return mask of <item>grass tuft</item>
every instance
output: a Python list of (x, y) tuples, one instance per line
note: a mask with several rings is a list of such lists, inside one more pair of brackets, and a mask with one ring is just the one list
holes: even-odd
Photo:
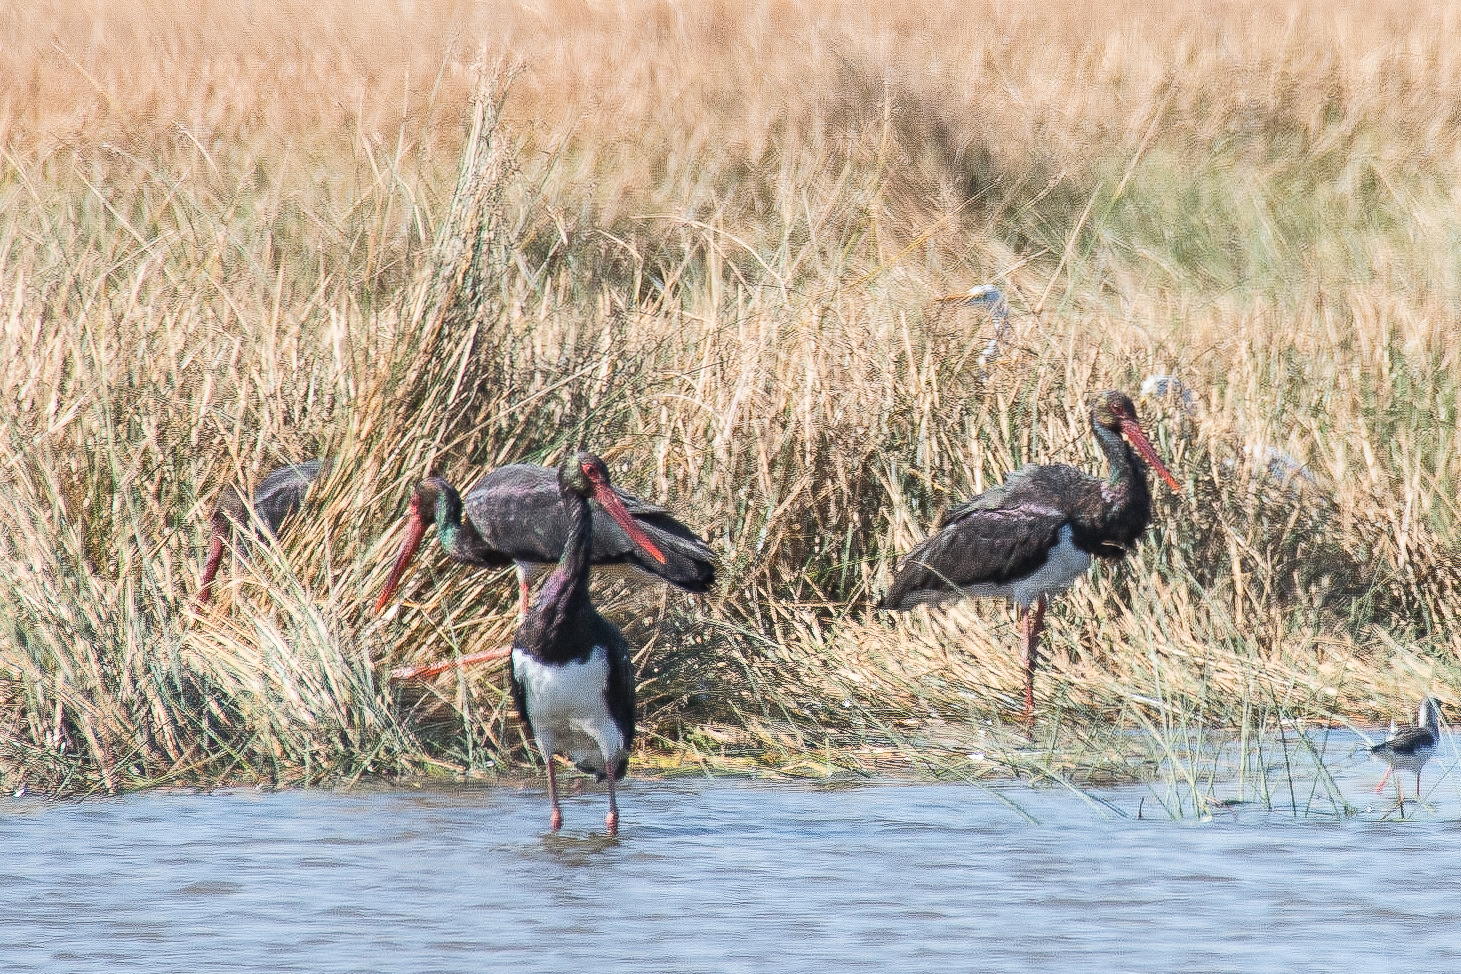
[[(0, 780), (57, 793), (121, 790), (169, 781), (320, 781), (399, 773), (481, 774), (530, 760), (495, 670), (394, 687), (389, 668), (487, 648), (512, 637), (513, 584), (426, 556), (389, 612), (372, 617), (411, 485), (434, 472), (464, 487), (501, 462), (556, 462), (583, 443), (606, 455), (618, 481), (702, 527), (724, 557), (724, 587), (704, 600), (611, 578), (597, 597), (641, 649), (643, 767), (790, 775), (1054, 776), (1070, 784), (1156, 778), (1171, 814), (1203, 813), (1220, 772), (1272, 806), (1298, 793), (1269, 770), (1296, 754), (1287, 732), (1407, 714), (1422, 690), (1458, 705), (1458, 533), (1456, 183), (1460, 65), (1445, 48), (1447, 13), (1360, 3), (1134, 12), (1123, 6), (923, 6), (916, 14), (811, 1), (744, 7), (639, 3), (542, 18), (525, 7), (267, 2), (245, 7), (152, 0), (123, 20), (95, 1), (42, 11), (43, 25), (0, 22), (0, 75), (20, 80), (0, 103), (0, 339), (17, 352), (0, 393)], [(1019, 684), (1012, 611), (986, 603), (884, 618), (870, 610), (894, 563), (948, 507), (1030, 461), (1099, 468), (1084, 401), (1105, 387), (1135, 392), (1149, 373), (1177, 374), (1195, 396), (1139, 404), (1184, 494), (1159, 489), (1154, 527), (1123, 565), (1100, 568), (1052, 607), (1034, 740), (1006, 722)], [(213, 608), (191, 609), (212, 500), (223, 484), (255, 485), (275, 465), (324, 455), (337, 460), (281, 543), (234, 556)], [(985, 368), (992, 321), (932, 299), (989, 280), (1010, 297), (1014, 342)], [(1344, 808), (1320, 775), (1303, 807)]]

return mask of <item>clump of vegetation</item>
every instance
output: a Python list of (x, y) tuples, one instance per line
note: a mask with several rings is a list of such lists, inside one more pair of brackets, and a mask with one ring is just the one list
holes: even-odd
[[(1190, 13), (1061, 7), (983, 13), (953, 4), (908, 14), (810, 1), (745, 12), (645, 4), (582, 13), (554, 31), (521, 10), (480, 5), (454, 15), (285, 3), (182, 11), (159, 0), (120, 24), (98, 3), (53, 11), (48, 31), (1, 25), (6, 77), (33, 79), (6, 108), (7, 150), (0, 173), (0, 332), (17, 355), (0, 386), (0, 766), (5, 784), (79, 793), (181, 780), (313, 781), (392, 773), (480, 774), (528, 758), (498, 677), (476, 672), (422, 686), (393, 686), (389, 668), (504, 643), (515, 625), (513, 584), (426, 558), (385, 617), (372, 616), (410, 486), (429, 471), (464, 485), (505, 461), (555, 462), (582, 443), (610, 458), (618, 481), (702, 527), (724, 557), (724, 588), (707, 600), (610, 579), (598, 598), (641, 649), (643, 766), (792, 773), (1048, 774), (1107, 781), (1176, 765), (1131, 742), (1133, 729), (1160, 743), (1215, 727), (1260, 737), (1282, 725), (1370, 720), (1408, 711), (1420, 687), (1457, 701), (1458, 488), (1455, 234), (1456, 70), (1422, 11), (1396, 21), (1362, 3), (1297, 10), (1303, 30), (1272, 30), (1265, 12), (1231, 10), (1217, 26)], [(1019, 686), (1012, 611), (988, 603), (885, 619), (870, 610), (894, 563), (950, 505), (1033, 460), (1099, 467), (1084, 400), (1105, 387), (1137, 391), (1147, 373), (1178, 375), (1194, 395), (1140, 404), (1185, 493), (1165, 493), (1139, 551), (1054, 603), (1034, 741), (1004, 724)], [(191, 606), (212, 497), (223, 483), (252, 484), (279, 463), (327, 455), (338, 459), (282, 542), (237, 560), (212, 609)], [(932, 298), (989, 280), (1010, 297), (1016, 342), (981, 368), (991, 322)], [(519, 67), (453, 45), (489, 20), (513, 44)]]

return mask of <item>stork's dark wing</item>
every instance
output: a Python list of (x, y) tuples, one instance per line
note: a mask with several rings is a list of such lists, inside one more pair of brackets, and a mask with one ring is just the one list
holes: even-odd
[[(491, 471), (472, 488), (465, 500), (468, 515), (486, 544), (514, 559), (531, 562), (550, 563), (558, 560), (567, 541), (570, 520), (559, 490), (556, 469), (526, 464), (514, 464)], [(716, 560), (713, 550), (693, 531), (662, 508), (616, 488), (630, 514), (666, 557), (662, 564), (639, 549), (617, 523), (594, 502), (592, 562), (596, 564), (630, 564), (691, 592), (707, 591), (715, 580)]]
[(286, 518), (298, 511), (311, 484), (330, 468), (331, 461), (324, 459), (288, 465), (275, 470), (266, 476), (253, 494), (252, 503), (256, 516), (271, 534), (278, 534)]
[(697, 533), (662, 508), (616, 488), (616, 492), (633, 518), (666, 557), (663, 564), (650, 557), (632, 543), (623, 529), (613, 518), (604, 515), (598, 504), (594, 502), (594, 557), (597, 561), (600, 550), (622, 553), (625, 561), (678, 587), (691, 592), (706, 592), (714, 585), (718, 560), (713, 550)]
[(465, 513), (486, 546), (512, 559), (529, 562), (552, 563), (559, 559), (567, 539), (568, 517), (558, 490), (555, 470), (529, 464), (515, 464), (496, 469), (483, 476), (471, 489), (464, 499)]
[(1425, 748), (1434, 747), (1436, 743), (1436, 736), (1426, 727), (1406, 727), (1399, 730), (1394, 736), (1370, 749), (1372, 753), (1404, 755), (1411, 755)]
[(526, 687), (517, 676), (515, 663), (509, 656), (508, 668), (510, 693), (514, 702), (515, 707), (520, 718), (528, 728), (529, 735), (536, 738), (526, 700)]
[[(636, 728), (636, 694), (637, 676), (629, 646), (620, 632), (606, 621), (604, 627), (613, 629), (612, 636), (599, 640), (608, 650), (609, 671), (606, 692), (606, 700), (613, 718), (623, 735), (626, 753), (631, 750)], [(625, 763), (616, 773), (616, 777), (621, 777), (627, 768), (627, 757)]]
[(1032, 573), (1045, 561), (1068, 517), (1059, 511), (1048, 507), (1024, 506), (988, 508), (965, 505), (946, 515), (939, 530), (912, 550), (901, 563), (880, 608), (906, 609), (964, 587), (983, 583), (1004, 584)]

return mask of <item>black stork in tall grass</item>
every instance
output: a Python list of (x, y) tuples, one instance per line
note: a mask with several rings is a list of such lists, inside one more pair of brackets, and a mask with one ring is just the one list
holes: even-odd
[[(273, 471), (266, 476), (252, 496), (251, 506), (258, 525), (257, 536), (262, 540), (279, 536), (287, 519), (299, 510), (309, 488), (318, 478), (328, 475), (333, 463), (329, 458), (287, 465)], [(211, 537), (197, 598), (199, 606), (210, 602), (213, 582), (223, 557), (226, 543), (240, 526), (247, 528), (250, 522), (249, 507), (236, 487), (228, 484), (220, 493), (211, 518)]]
[[(1438, 745), (1440, 737), (1440, 718), (1439, 705), (1431, 696), (1424, 696), (1420, 703), (1416, 725), (1403, 727), (1393, 732), (1390, 738), (1370, 748), (1371, 755), (1387, 763), (1388, 768), (1374, 791), (1379, 794), (1386, 782), (1396, 770), (1413, 771), (1416, 777), (1416, 799), (1420, 799), (1420, 782), (1421, 770)], [(1396, 782), (1398, 800), (1403, 804), (1403, 793), (1398, 776)]]
[(561, 753), (580, 769), (608, 782), (609, 804), (605, 827), (610, 835), (616, 834), (619, 822), (614, 783), (626, 773), (635, 726), (635, 674), (629, 646), (619, 629), (597, 612), (590, 600), (588, 578), (600, 511), (609, 515), (646, 556), (658, 562), (665, 556), (612, 488), (604, 462), (590, 452), (579, 452), (558, 471), (558, 487), (566, 519), (562, 555), (523, 620), (512, 642), (510, 680), (512, 695), (520, 715), (528, 725), (547, 768), (552, 831), (562, 827), (553, 754)]
[(1132, 400), (1120, 391), (1107, 391), (1094, 399), (1090, 423), (1110, 467), (1104, 481), (1065, 464), (1027, 465), (996, 487), (946, 511), (934, 534), (905, 556), (879, 608), (903, 611), (920, 604), (951, 601), (966, 596), (1006, 598), (1017, 602), (1025, 673), (1025, 718), (1033, 716), (1033, 677), (1038, 664), (1038, 649), (1048, 598), (1069, 588), (1089, 568), (1093, 557), (1121, 559), (1148, 526), (1152, 501), (1141, 456), (1176, 492), (1180, 484), (1164, 466), (1140, 426)]
[[(456, 561), (491, 568), (517, 567), (520, 616), (528, 612), (530, 577), (559, 561), (572, 526), (571, 506), (561, 498), (558, 469), (528, 464), (515, 464), (495, 469), (478, 480), (463, 499), (449, 483), (437, 476), (425, 478), (415, 489), (409, 503), (407, 535), (374, 611), (384, 610), (421, 543), (428, 526), (435, 524), (439, 541), (448, 555)], [(595, 518), (588, 559), (594, 565), (624, 564), (656, 576), (681, 589), (698, 593), (707, 591), (715, 584), (716, 560), (713, 550), (693, 531), (663, 509), (619, 489), (609, 489), (638, 531), (650, 539), (663, 558), (649, 558), (617, 519)], [(602, 507), (604, 495), (594, 494), (593, 501)]]

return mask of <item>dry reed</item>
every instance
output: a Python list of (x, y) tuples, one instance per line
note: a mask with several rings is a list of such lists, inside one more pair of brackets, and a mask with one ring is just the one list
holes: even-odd
[[(0, 332), (13, 357), (0, 414), (0, 774), (9, 787), (111, 791), (171, 780), (318, 780), (400, 772), (478, 773), (524, 756), (495, 677), (393, 688), (388, 668), (510, 639), (513, 586), (427, 558), (384, 621), (369, 617), (412, 481), (433, 470), (464, 485), (495, 463), (554, 460), (584, 442), (608, 455), (621, 482), (703, 527), (725, 557), (725, 587), (705, 601), (615, 581), (599, 597), (642, 649), (644, 766), (789, 773), (1056, 774), (1067, 780), (1147, 776), (1212, 727), (1251, 735), (1407, 713), (1421, 688), (1458, 702), (1457, 310), (1453, 187), (1461, 154), (1461, 65), (1447, 46), (1457, 9), (1350, 3), (1132, 13), (1123, 5), (856, 7), (816, 2), (716, 5), (304, 4), (151, 3), (122, 16), (97, 2), (37, 8), (42, 24), (1, 21)], [(1054, 607), (1034, 743), (1001, 724), (1018, 683), (1011, 612), (984, 603), (885, 620), (869, 611), (893, 561), (950, 504), (1032, 460), (1096, 466), (1083, 397), (1173, 372), (1196, 393), (1192, 412), (1167, 399), (1142, 406), (1186, 493), (1161, 496), (1155, 523), (1133, 558), (1084, 582)], [(280, 462), (324, 455), (340, 458), (283, 544), (238, 561), (215, 609), (190, 611), (209, 500), (224, 482), (252, 483)], [(988, 371), (975, 367), (991, 323), (930, 299), (987, 280), (1011, 296), (1017, 341)], [(1196, 771), (1173, 803), (1204, 801)], [(1298, 459), (1301, 474), (1272, 468), (1273, 449)]]

